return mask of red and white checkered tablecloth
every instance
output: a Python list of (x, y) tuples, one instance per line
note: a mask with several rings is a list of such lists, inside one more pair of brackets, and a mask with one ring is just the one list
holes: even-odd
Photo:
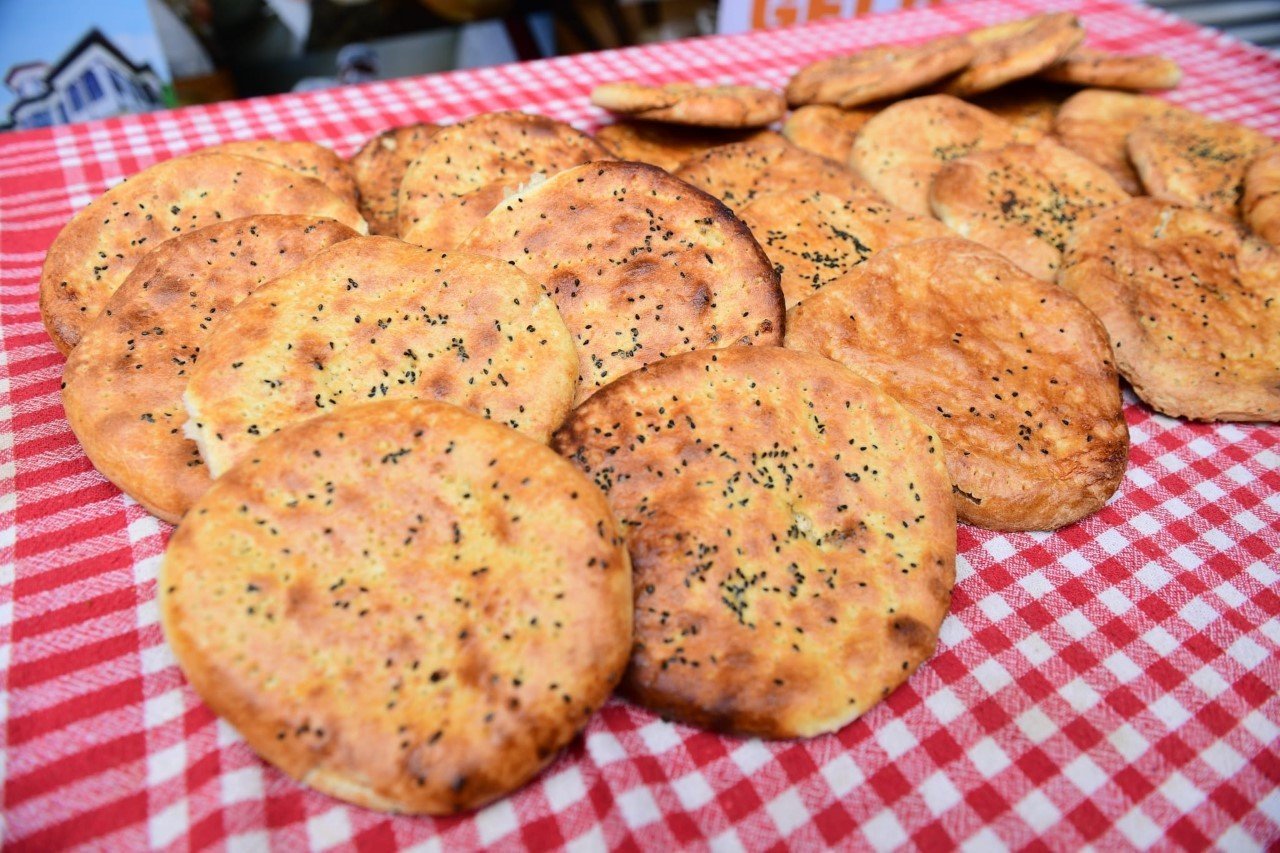
[[(616, 699), (533, 785), (475, 814), (449, 819), (386, 818), (307, 791), (263, 763), (187, 687), (159, 631), (153, 579), (169, 531), (96, 473), (66, 425), (58, 391), (63, 359), (44, 335), (37, 308), (37, 283), (45, 249), (70, 214), (117, 180), (156, 161), (223, 139), (269, 136), (318, 140), (347, 154), (377, 130), (416, 120), (447, 121), (490, 109), (532, 109), (591, 129), (604, 117), (586, 101), (592, 84), (614, 78), (783, 84), (796, 66), (829, 53), (883, 42), (919, 40), (1029, 13), (1050, 5), (1030, 0), (983, 1), (776, 32), (709, 39), (197, 108), (0, 137), (0, 640), (3, 837), (11, 849), (100, 848), (389, 848), (395, 846), (603, 849), (888, 848), (1042, 849), (1179, 847), (1248, 850), (1280, 846), (1280, 426), (1186, 424), (1159, 416), (1127, 397), (1132, 459), (1119, 495), (1098, 515), (1052, 534), (996, 534), (962, 526), (956, 592), (936, 656), (883, 704), (833, 736), (773, 744), (728, 738), (669, 723)], [(1099, 47), (1166, 53), (1181, 63), (1187, 78), (1170, 99), (1280, 136), (1280, 58), (1159, 13), (1111, 0), (1074, 4)]]

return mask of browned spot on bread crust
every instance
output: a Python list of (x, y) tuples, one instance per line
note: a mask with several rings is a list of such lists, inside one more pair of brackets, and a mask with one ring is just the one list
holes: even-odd
[(370, 235), (398, 236), (398, 196), (400, 184), (410, 164), (422, 154), (427, 142), (440, 128), (433, 124), (414, 124), (385, 131), (368, 140), (348, 162), (359, 192), (361, 213), (369, 224)]

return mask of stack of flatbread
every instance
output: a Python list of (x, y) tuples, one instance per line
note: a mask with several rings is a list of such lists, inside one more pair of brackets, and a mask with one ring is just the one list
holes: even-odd
[(1121, 484), (1129, 452), (1119, 377), (1159, 412), (1199, 419), (1280, 419), (1280, 257), (1280, 153), (1267, 137), (1131, 91), (1175, 87), (1181, 73), (1169, 60), (1092, 51), (1075, 17), (1057, 13), (910, 46), (882, 45), (800, 67), (786, 89), (613, 81), (593, 91), (592, 102), (624, 118), (591, 136), (548, 117), (508, 112), (386, 130), (345, 161), (318, 144), (264, 140), (225, 144), (154, 165), (105, 193), (71, 219), (50, 248), (41, 280), (41, 312), (53, 343), (68, 356), (62, 393), (68, 420), (97, 469), (159, 518), (177, 523), (159, 577), (164, 632), (192, 686), (264, 757), (307, 785), (370, 808), (437, 815), (477, 807), (528, 782), (616, 690), (665, 716), (721, 731), (780, 739), (835, 731), (884, 698), (933, 653), (955, 579), (956, 521), (998, 530), (1053, 530), (1098, 512)]

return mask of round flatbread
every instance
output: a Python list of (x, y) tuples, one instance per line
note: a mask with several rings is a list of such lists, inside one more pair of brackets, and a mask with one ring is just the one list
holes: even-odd
[(567, 328), (541, 286), (520, 271), (492, 259), (460, 253), (443, 256), (387, 237), (368, 237), (341, 242), (259, 289), (234, 308), (211, 334), (190, 377), (184, 398), (189, 417), (186, 428), (215, 478), (269, 435), (295, 421), (371, 400), (422, 397), (450, 402), (544, 442), (563, 420), (574, 397), (578, 360)]
[(766, 130), (739, 130), (684, 126), (644, 121), (624, 121), (599, 128), (594, 138), (619, 160), (649, 163), (672, 173), (693, 156), (722, 145), (749, 140), (774, 133)]
[(960, 520), (995, 530), (1046, 530), (1061, 527), (1097, 511), (1117, 489), (1126, 467), (1128, 440), (1117, 377), (1104, 329), (1086, 307), (1064, 290), (1028, 276), (1000, 254), (972, 242), (954, 238), (919, 242), (882, 251), (790, 312), (786, 346), (833, 357), (893, 396), (941, 436)]
[(1276, 142), (1266, 135), (1234, 123), (1214, 121), (1206, 117), (1183, 111), (1165, 113), (1146, 119), (1127, 137), (1128, 153), (1148, 193), (1159, 198), (1183, 202), (1223, 216), (1240, 218), (1245, 174), (1254, 159), (1276, 147)]
[(623, 527), (634, 568), (635, 640), (623, 689), (639, 702), (665, 716), (722, 731), (773, 738), (810, 736), (839, 729), (887, 695), (933, 653), (954, 580), (955, 517), (938, 438), (890, 397), (830, 360), (774, 348), (736, 348), (685, 354), (631, 374), (586, 402), (555, 437), (553, 445), (601, 485)]
[(1176, 62), (1160, 55), (1136, 55), (1120, 54), (1078, 47), (1061, 60), (1040, 73), (1041, 78), (1056, 82), (1077, 85), (1117, 89), (1142, 90), (1175, 88), (1182, 79), (1182, 71)]
[(1129, 159), (1126, 144), (1127, 136), (1148, 118), (1172, 112), (1186, 112), (1179, 107), (1154, 97), (1099, 89), (1088, 89), (1073, 95), (1064, 102), (1054, 120), (1053, 133), (1062, 144), (1099, 165), (1110, 173), (1125, 191), (1131, 194), (1141, 194), (1144, 190), (1138, 175)]
[(791, 78), (786, 89), (786, 100), (792, 107), (810, 104), (827, 104), (851, 108), (884, 99), (894, 98), (944, 79), (966, 67), (975, 58), (975, 47), (964, 37), (945, 37), (914, 45), (879, 45), (852, 54), (830, 57), (803, 67)]
[(858, 109), (848, 110), (828, 105), (817, 104), (800, 107), (789, 114), (782, 128), (782, 134), (792, 144), (842, 164), (848, 164), (854, 140), (863, 126), (877, 111), (873, 109)]
[(1280, 148), (1258, 157), (1251, 165), (1246, 173), (1242, 209), (1247, 223), (1260, 237), (1274, 245), (1280, 245)]
[(657, 360), (690, 350), (744, 344), (780, 344), (785, 309), (777, 275), (748, 228), (716, 199), (647, 164), (615, 161), (587, 164), (562, 173), (512, 199), (480, 223), (463, 249), (503, 260), (540, 282), (555, 302), (577, 345), (578, 403), (625, 374)]
[(1028, 80), (1018, 82), (971, 97), (970, 101), (1024, 132), (1026, 142), (1052, 133), (1054, 120), (1063, 103), (1078, 90), (1071, 87), (1049, 84), (1042, 80)]
[(1145, 403), (1166, 414), (1198, 420), (1280, 421), (1280, 250), (1245, 233), (1237, 223), (1201, 211), (1154, 199), (1140, 199), (1102, 214), (1078, 230), (1066, 253), (1059, 284), (1080, 298), (1100, 318), (1109, 333), (1119, 369)]
[(409, 166), (425, 149), (427, 142), (440, 127), (432, 124), (415, 124), (388, 130), (368, 140), (350, 160), (350, 167), (359, 191), (361, 213), (369, 224), (370, 233), (375, 235), (398, 236), (398, 196), (400, 184)]
[(187, 419), (181, 398), (210, 333), (228, 312), (258, 286), (288, 272), (326, 247), (358, 235), (351, 229), (333, 220), (294, 216), (260, 215), (212, 225), (163, 243), (143, 258), (108, 302), (69, 357), (63, 373), (62, 398), (68, 422), (93, 464), (101, 473), (155, 515), (167, 521), (177, 522), (212, 481), (195, 445), (182, 431)]
[(727, 128), (764, 127), (782, 118), (786, 110), (786, 102), (780, 94), (771, 90), (748, 86), (703, 86), (681, 83), (650, 85), (629, 81), (599, 85), (591, 92), (591, 103), (606, 110), (640, 119), (677, 124)]
[(941, 86), (946, 93), (959, 96), (971, 95), (991, 90), (1013, 81), (1031, 76), (1057, 63), (1082, 42), (1085, 32), (1074, 14), (1059, 12), (998, 24), (971, 32), (966, 35), (976, 52), (969, 66)]
[(778, 134), (769, 137), (712, 149), (686, 162), (675, 174), (680, 179), (719, 198), (733, 210), (740, 210), (758, 195), (800, 188), (812, 191), (820, 191), (847, 198), (864, 200), (869, 203), (880, 200), (859, 176), (841, 164), (790, 144)]
[(793, 307), (883, 248), (924, 239), (949, 236), (951, 231), (935, 219), (908, 214), (888, 204), (850, 201), (835, 196), (798, 189), (759, 196), (742, 210), (741, 218), (748, 225), (779, 273), (787, 307)]
[(368, 228), (354, 207), (340, 199), (322, 183), (275, 164), (256, 159), (221, 154), (205, 155), (196, 154), (161, 162), (116, 185), (78, 212), (58, 234), (46, 255), (40, 281), (40, 309), (45, 328), (58, 349), (65, 354), (71, 350), (111, 296), (145, 254), (164, 241), (211, 224), (261, 213), (294, 214), (331, 218), (363, 232)]
[(608, 153), (588, 135), (546, 117), (513, 112), (483, 114), (438, 131), (403, 175), (398, 199), (399, 233), (404, 240), (443, 252), (458, 246), (475, 226), (507, 196), (513, 194), (537, 176), (547, 176), (588, 161), (609, 159)]
[(263, 139), (233, 141), (208, 147), (192, 153), (207, 154), (219, 153), (255, 158), (280, 165), (305, 176), (319, 180), (350, 205), (356, 206), (358, 202), (358, 192), (356, 182), (346, 162), (328, 147), (312, 142)]
[(1026, 139), (1025, 133), (981, 108), (947, 95), (932, 95), (895, 103), (873, 116), (864, 126), (855, 140), (849, 163), (885, 199), (908, 212), (920, 215), (932, 215), (928, 194), (934, 176), (947, 162), (977, 151), (997, 149)]
[(1099, 166), (1047, 138), (1033, 145), (1013, 145), (993, 151), (978, 152), (947, 163), (936, 175), (931, 189), (931, 204), (936, 217), (958, 234), (1000, 252), (1027, 272), (1049, 283), (1054, 281), (1061, 266), (1062, 250), (1073, 231), (1101, 210), (1120, 204), (1130, 199), (1111, 175)]
[(571, 740), (608, 696), (623, 672), (631, 644), (632, 606), (629, 564), (621, 534), (601, 493), (571, 465), (521, 434), (436, 401), (383, 401), (348, 408), (295, 425), (263, 441), (259, 452), (215, 483), (172, 535), (156, 583), (165, 636), (192, 688), (264, 758), (307, 786), (365, 807), (394, 812), (444, 814), (477, 807), (525, 784)]

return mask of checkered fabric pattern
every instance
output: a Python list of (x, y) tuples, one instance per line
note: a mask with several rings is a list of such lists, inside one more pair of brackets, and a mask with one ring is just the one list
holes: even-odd
[[(1167, 419), (1127, 398), (1133, 457), (1121, 491), (1100, 514), (1052, 534), (1001, 534), (961, 527), (956, 595), (935, 657), (884, 703), (833, 736), (774, 744), (728, 738), (669, 723), (615, 700), (533, 785), (475, 814), (443, 820), (389, 818), (306, 791), (263, 763), (187, 688), (158, 628), (154, 577), (169, 530), (95, 473), (66, 424), (58, 397), (62, 359), (44, 334), (36, 305), (43, 252), (74, 210), (123, 177), (158, 160), (226, 139), (269, 136), (318, 140), (346, 153), (384, 127), (416, 120), (447, 121), (490, 109), (533, 109), (589, 129), (605, 118), (586, 101), (592, 84), (616, 78), (783, 84), (798, 65), (841, 50), (938, 36), (1048, 8), (1031, 0), (984, 1), (745, 36), (702, 40), (220, 105), (0, 137), (0, 649), (4, 839), (11, 849), (118, 848), (445, 848), (808, 848), (1043, 849), (1181, 847), (1251, 850), (1280, 843), (1280, 426), (1190, 424)], [(1088, 0), (1075, 5), (1098, 47), (1166, 53), (1182, 64), (1187, 78), (1170, 99), (1280, 135), (1280, 59), (1160, 13), (1112, 0)]]

